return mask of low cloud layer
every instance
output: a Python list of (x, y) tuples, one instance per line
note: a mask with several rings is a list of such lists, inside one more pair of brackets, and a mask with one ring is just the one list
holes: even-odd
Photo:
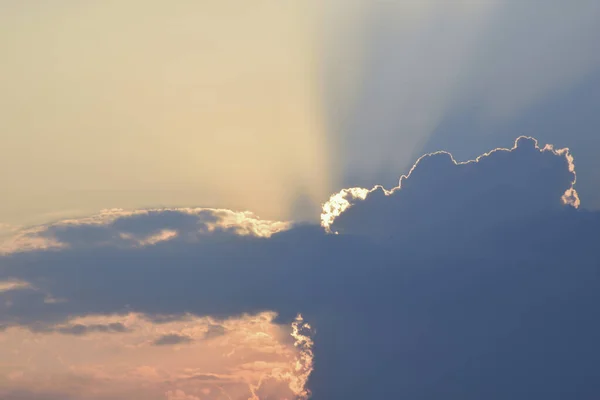
[[(324, 227), (259, 220), (251, 215), (211, 209), (106, 212), (96, 217), (28, 229), (6, 244), (0, 267), (0, 340), (21, 340), (19, 347), (35, 336), (46, 341), (74, 339), (90, 352), (90, 341), (120, 342), (136, 354), (126, 375), (117, 375), (117, 362), (130, 356), (93, 359), (94, 368), (102, 368), (113, 392), (99, 395), (89, 386), (82, 399), (125, 399), (145, 387), (150, 399), (276, 399), (311, 396), (315, 400), (413, 398), (431, 400), (443, 398), (479, 399), (597, 399), (600, 389), (595, 373), (600, 356), (596, 343), (600, 326), (594, 317), (599, 303), (600, 214), (579, 209), (574, 159), (568, 151), (544, 146), (529, 138), (518, 138), (513, 149), (497, 149), (471, 162), (459, 163), (445, 152), (423, 156), (395, 189), (348, 189), (333, 196), (324, 207)], [(32, 387), (36, 369), (22, 369), (14, 356), (0, 358), (0, 387), (7, 398), (16, 399)], [(73, 368), (58, 371), (51, 383), (34, 385), (36, 398), (75, 392)], [(191, 357), (190, 349), (209, 349), (217, 343), (225, 345), (211, 360)], [(230, 358), (248, 351), (253, 357)]]
[(168, 334), (162, 336), (154, 341), (153, 344), (157, 346), (173, 345), (189, 343), (193, 340), (187, 336), (175, 334)]

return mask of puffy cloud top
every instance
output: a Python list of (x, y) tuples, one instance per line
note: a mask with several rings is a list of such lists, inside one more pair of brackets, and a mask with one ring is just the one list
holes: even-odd
[(574, 188), (576, 177), (573, 158), (567, 149), (555, 150), (551, 146), (539, 147), (535, 138), (519, 137), (512, 149), (496, 149), (471, 161), (457, 162), (448, 152), (438, 152), (425, 155), (416, 162), (408, 174), (401, 177), (399, 186), (390, 190), (377, 186), (370, 190), (358, 188), (343, 191), (333, 196), (324, 206), (323, 225), (332, 232), (375, 235), (381, 236), (431, 234), (431, 230), (447, 229), (453, 231), (476, 229), (476, 225), (487, 225), (503, 223), (526, 216), (560, 208), (567, 204), (574, 207), (579, 207), (579, 199)]

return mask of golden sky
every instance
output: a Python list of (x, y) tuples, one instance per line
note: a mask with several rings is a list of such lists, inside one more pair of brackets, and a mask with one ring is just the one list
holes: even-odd
[(320, 205), (342, 187), (384, 185), (392, 188), (424, 150), (446, 150), (449, 142), (475, 156), (488, 148), (508, 146), (517, 134), (532, 135), (552, 144), (558, 141), (543, 129), (515, 129), (507, 139), (500, 135), (481, 148), (462, 139), (450, 122), (446, 133), (439, 134), (445, 122), (464, 116), (465, 110), (480, 107), (467, 131), (480, 138), (519, 116), (552, 93), (560, 93), (600, 65), (596, 44), (597, 1), (582, 2), (581, 7), (568, 7), (557, 3), (542, 9), (525, 2), (474, 1), (266, 0), (182, 0), (175, 3), (161, 0), (45, 1), (0, 0), (0, 197), (0, 235), (18, 226), (92, 214), (109, 208), (214, 207), (253, 211), (262, 218), (284, 220), (318, 219)]
[(0, 49), (3, 55), (0, 65), (0, 183), (3, 206), (0, 212), (0, 222), (12, 224), (35, 223), (114, 207), (185, 206), (196, 205), (248, 209), (265, 218), (288, 218), (292, 209), (324, 201), (329, 193), (328, 152), (319, 111), (316, 72), (318, 2), (208, 0), (171, 2), (143, 0), (89, 2), (65, 0), (49, 2), (0, 1)]

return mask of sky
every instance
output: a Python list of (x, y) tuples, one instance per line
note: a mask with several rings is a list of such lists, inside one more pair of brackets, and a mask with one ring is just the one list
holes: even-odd
[(4, 206), (0, 218), (5, 223), (30, 224), (117, 207), (193, 206), (197, 204), (254, 211), (267, 218), (287, 218), (297, 199), (326, 199), (329, 193), (327, 150), (315, 92), (315, 6), (293, 1), (265, 1), (245, 5), (235, 0), (182, 1), (175, 5), (164, 1), (108, 1), (104, 2), (60, 0), (55, 2), (2, 0), (0, 44), (3, 56), (0, 72), (1, 187)]
[(138, 1), (0, 0), (0, 305), (0, 398), (8, 400), (253, 400), (464, 399), (597, 399), (600, 394), (598, 338), (600, 197), (598, 185), (600, 108), (600, 3), (595, 1), (487, 0), (476, 1), (264, 0)]

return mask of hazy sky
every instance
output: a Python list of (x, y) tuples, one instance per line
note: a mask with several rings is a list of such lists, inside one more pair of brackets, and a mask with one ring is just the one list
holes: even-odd
[(328, 150), (322, 126), (316, 88), (316, 10), (312, 2), (282, 1), (248, 2), (213, 0), (171, 2), (157, 1), (0, 1), (0, 45), (2, 56), (0, 67), (0, 184), (3, 200), (0, 221), (14, 223), (52, 219), (59, 215), (80, 214), (105, 208), (168, 205), (216, 205), (251, 210), (265, 217), (287, 218), (295, 198), (326, 199), (329, 193)]

